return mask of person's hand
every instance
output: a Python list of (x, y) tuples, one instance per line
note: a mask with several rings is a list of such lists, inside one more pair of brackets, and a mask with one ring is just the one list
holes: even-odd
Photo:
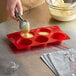
[(17, 8), (19, 12), (20, 15), (24, 14), (23, 13), (22, 5), (20, 0), (7, 0), (6, 8), (10, 15), (13, 19), (16, 19), (15, 14), (15, 9)]

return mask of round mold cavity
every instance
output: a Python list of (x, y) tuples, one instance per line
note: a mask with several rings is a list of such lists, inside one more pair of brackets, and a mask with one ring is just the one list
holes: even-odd
[(65, 38), (65, 34), (61, 33), (55, 33), (50, 37), (54, 39), (64, 40)]
[(28, 33), (21, 33), (21, 36), (24, 38), (33, 38), (34, 36), (35, 35), (31, 32), (26, 32)]
[(21, 39), (19, 43), (21, 45), (28, 45), (32, 44), (32, 41), (28, 39)]
[(38, 42), (47, 42), (48, 40), (49, 39), (45, 36), (41, 36), (41, 35), (37, 37), (36, 40)]
[(16, 34), (12, 34), (11, 37), (15, 39), (19, 39), (20, 37), (19, 33), (14, 33)]
[(51, 30), (50, 30), (46, 28), (41, 28), (38, 30), (38, 34), (41, 35), (49, 35), (50, 32), (51, 34)]

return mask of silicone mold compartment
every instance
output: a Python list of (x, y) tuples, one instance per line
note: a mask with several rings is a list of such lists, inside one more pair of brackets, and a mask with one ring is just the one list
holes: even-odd
[(29, 32), (34, 36), (30, 38), (25, 38), (20, 35), (24, 34), (21, 32), (17, 32), (10, 34), (7, 35), (8, 39), (15, 45), (17, 49), (21, 50), (22, 49), (26, 49), (27, 50), (32, 48), (33, 47), (43, 47), (49, 44), (60, 44), (63, 40), (67, 40), (71, 38), (65, 33), (56, 25), (56, 26), (42, 27), (43, 28), (33, 29)]

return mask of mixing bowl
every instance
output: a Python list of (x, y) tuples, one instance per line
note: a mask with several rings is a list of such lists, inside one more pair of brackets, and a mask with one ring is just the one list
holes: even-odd
[(53, 18), (59, 21), (70, 21), (76, 19), (76, 0), (46, 0), (46, 2), (48, 6), (49, 11), (52, 17)]

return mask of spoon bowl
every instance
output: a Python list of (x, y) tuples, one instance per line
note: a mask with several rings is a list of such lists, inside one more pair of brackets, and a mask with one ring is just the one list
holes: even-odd
[(30, 24), (26, 19), (25, 21), (19, 13), (17, 9), (15, 11), (15, 15), (17, 19), (18, 17), (19, 25), (19, 29), (23, 32), (29, 32), (30, 30)]

